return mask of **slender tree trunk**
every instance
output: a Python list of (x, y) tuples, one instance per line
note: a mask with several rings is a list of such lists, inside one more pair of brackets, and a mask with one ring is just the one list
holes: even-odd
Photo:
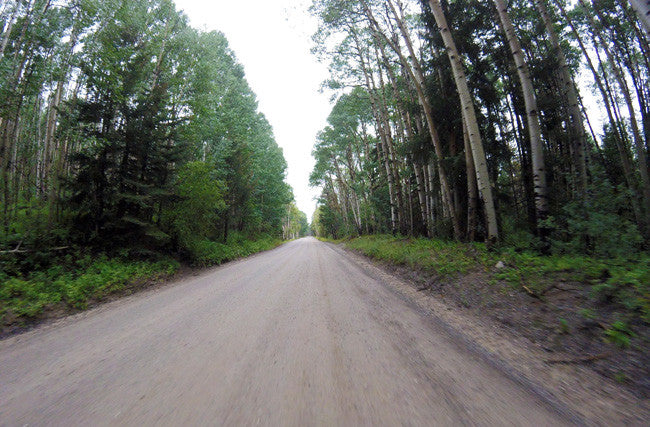
[(361, 44), (354, 29), (350, 28), (350, 32), (353, 36), (358, 50), (360, 63), (364, 76), (365, 82), (370, 98), (371, 107), (376, 124), (375, 124), (384, 156), (382, 156), (378, 149), (378, 161), (382, 164), (382, 158), (385, 166), (389, 190), (389, 197), (391, 217), (391, 232), (396, 235), (397, 229), (397, 218), (393, 180), (393, 176), (390, 168), (385, 139), (382, 122), (374, 91), (374, 83), (365, 62), (361, 47)]
[[(407, 138), (413, 141), (414, 134), (409, 115), (404, 106), (398, 88), (398, 84), (396, 76), (390, 64), (382, 43), (378, 43), (382, 58), (382, 62), (387, 73), (391, 86), (398, 111), (402, 120), (401, 125), (398, 121), (398, 126), (403, 134), (403, 138)], [(422, 182), (418, 166), (415, 161), (411, 161), (416, 179), (419, 206), (421, 214), (422, 224), (428, 235), (427, 217), (427, 213)]]
[(19, 6), (19, 0), (16, 0), (10, 17), (6, 27), (4, 29), (4, 35), (1, 42), (0, 47), (0, 58), (2, 58), (10, 37), (13, 26), (18, 12)]
[[(398, 219), (400, 233), (405, 234), (406, 228), (405, 220), (406, 222), (407, 214), (404, 199), (404, 194), (399, 172), (399, 167), (397, 158), (395, 152), (392, 130), (390, 123), (388, 107), (385, 94), (381, 93), (386, 86), (384, 82), (383, 73), (380, 66), (379, 66), (377, 72), (379, 80), (379, 87), (376, 88), (376, 92), (380, 94), (378, 101), (381, 117), (386, 138), (387, 153), (389, 157), (390, 169), (393, 175), (393, 180), (395, 191), (397, 197)], [(379, 65), (379, 53), (376, 50), (376, 58)]]
[(576, 154), (576, 159), (579, 177), (580, 188), (583, 192), (587, 185), (587, 176), (586, 157), (585, 153), (587, 140), (577, 93), (577, 89), (574, 82), (563, 50), (560, 45), (559, 39), (547, 10), (545, 0), (535, 0), (535, 4), (544, 24), (551, 43), (552, 51), (556, 56), (558, 63), (559, 70), (558, 75), (564, 96), (568, 105), (570, 129), (572, 129), (573, 143)]
[(463, 135), (465, 155), (466, 170), (468, 194), (467, 223), (467, 240), (471, 242), (475, 240), (476, 234), (478, 203), (478, 192), (475, 169), (466, 125), (463, 120)]
[(548, 216), (548, 191), (546, 181), (546, 171), (540, 125), (539, 122), (537, 102), (529, 70), (524, 58), (523, 52), (503, 0), (494, 0), (495, 5), (499, 16), (502, 28), (506, 36), (516, 66), (525, 104), (530, 143), (535, 197), (537, 228), (540, 236), (544, 242), (547, 236), (547, 228), (539, 226), (540, 221), (544, 221)]
[[(442, 146), (437, 129), (434, 122), (432, 108), (423, 88), (424, 82), (424, 76), (417, 72), (416, 66), (411, 66), (408, 61), (404, 56), (397, 44), (392, 42), (388, 37), (379, 30), (379, 27), (370, 9), (364, 1), (366, 13), (370, 21), (372, 31), (383, 38), (399, 56), (401, 62), (408, 73), (415, 87), (419, 102), (423, 109), (429, 132), (431, 136), (437, 158), (436, 161), (444, 204), (451, 220), (455, 238), (460, 241), (462, 235), (462, 231), (458, 214), (454, 209), (451, 192), (451, 187), (447, 178), (447, 175), (441, 162), (444, 157)], [(413, 63), (417, 62), (416, 58), (413, 58)]]
[(461, 59), (458, 53), (439, 0), (429, 0), (432, 12), (438, 26), (450, 60), (455, 81), (460, 97), (463, 114), (468, 130), (471, 149), (475, 164), (478, 187), (483, 200), (487, 222), (487, 242), (492, 243), (497, 241), (499, 237), (496, 212), (488, 173), (486, 157), (480, 135), (473, 102), (468, 87)]

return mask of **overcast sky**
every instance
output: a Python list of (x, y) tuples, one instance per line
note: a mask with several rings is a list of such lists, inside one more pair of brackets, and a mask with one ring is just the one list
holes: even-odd
[(244, 66), (248, 83), (256, 94), (259, 102), (259, 109), (267, 118), (273, 127), (276, 141), (283, 149), (288, 165), (288, 182), (293, 188), (298, 207), (311, 218), (319, 191), (308, 186), (308, 178), (313, 165), (311, 150), (315, 140), (316, 133), (324, 127), (331, 107), (327, 95), (318, 93), (319, 86), (327, 77), (327, 69), (310, 54), (311, 36), (315, 30), (316, 22), (307, 12), (310, 0), (249, 0), (243, 1), (221, 0), (176, 0), (177, 7), (185, 11), (194, 27), (207, 30), (219, 30), (225, 34), (240, 63)]

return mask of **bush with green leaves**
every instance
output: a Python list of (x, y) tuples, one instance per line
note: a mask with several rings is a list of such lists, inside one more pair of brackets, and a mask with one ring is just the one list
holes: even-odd
[(205, 239), (194, 242), (188, 247), (193, 264), (203, 266), (218, 265), (237, 258), (244, 257), (262, 251), (272, 249), (280, 244), (282, 240), (269, 236), (265, 236), (255, 239), (246, 238), (242, 233), (232, 233), (229, 237), (227, 244), (216, 242)]
[(546, 221), (550, 229), (554, 230), (552, 242), (555, 253), (580, 253), (602, 257), (625, 257), (629, 255), (638, 253), (643, 243), (643, 239), (637, 227), (632, 221), (621, 214), (621, 207), (628, 205), (630, 196), (623, 187), (614, 187), (608, 180), (600, 178), (595, 174), (594, 181), (584, 196), (568, 203), (562, 208), (560, 213), (550, 218)]
[(176, 200), (164, 213), (164, 220), (171, 229), (171, 233), (182, 247), (200, 251), (201, 249), (193, 247), (205, 239), (214, 238), (217, 232), (215, 228), (218, 223), (219, 215), (224, 211), (226, 206), (223, 195), (224, 191), (223, 183), (216, 178), (215, 169), (205, 162), (197, 161), (187, 163), (179, 170), (175, 186)]
[(97, 258), (83, 257), (69, 265), (58, 265), (45, 270), (33, 272), (27, 276), (23, 277), (0, 275), (0, 317), (4, 322), (9, 318), (23, 320), (36, 317), (42, 313), (46, 307), (61, 303), (71, 308), (85, 309), (90, 300), (98, 300), (112, 293), (121, 291), (131, 284), (142, 281), (153, 280), (169, 276), (178, 270), (179, 262), (167, 258), (159, 261), (131, 261), (123, 259), (101, 256)]

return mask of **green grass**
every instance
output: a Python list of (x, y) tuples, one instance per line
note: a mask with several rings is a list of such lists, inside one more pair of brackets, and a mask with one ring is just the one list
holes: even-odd
[[(71, 255), (61, 260), (60, 264), (34, 271), (26, 275), (10, 275), (0, 269), (0, 325), (23, 323), (40, 316), (44, 311), (53, 306), (60, 305), (67, 309), (87, 309), (89, 301), (97, 301), (111, 294), (120, 292), (134, 284), (155, 280), (170, 276), (177, 271), (180, 265), (178, 261), (168, 258), (161, 261), (129, 261), (128, 250), (125, 250), (123, 256), (114, 258), (103, 256), (92, 258), (87, 256), (74, 259)], [(276, 247), (283, 242), (279, 239), (267, 236), (252, 240), (238, 234), (233, 234), (225, 244), (205, 240), (197, 242), (189, 249), (193, 264), (199, 266), (215, 265)]]
[(613, 323), (611, 327), (605, 330), (605, 334), (606, 340), (622, 348), (628, 348), (630, 345), (630, 339), (636, 335), (632, 332), (627, 324), (621, 321), (618, 321)]
[(345, 242), (351, 240), (349, 237), (339, 238), (341, 239), (335, 239), (326, 237), (316, 236), (317, 239), (323, 242), (336, 243), (336, 244)]
[(274, 237), (266, 236), (253, 240), (235, 234), (229, 239), (227, 244), (207, 240), (203, 240), (193, 243), (189, 249), (193, 264), (199, 266), (204, 266), (218, 265), (231, 260), (251, 255), (255, 253), (271, 249), (280, 245), (283, 241)]
[(92, 260), (86, 257), (78, 260), (73, 266), (54, 266), (45, 271), (34, 272), (27, 277), (0, 277), (0, 318), (4, 324), (7, 319), (27, 320), (38, 316), (49, 306), (60, 303), (70, 308), (85, 309), (90, 300), (97, 300), (108, 295), (122, 290), (131, 284), (142, 281), (154, 280), (171, 275), (178, 269), (179, 263), (173, 260), (165, 260), (156, 262), (132, 261), (102, 257)]
[[(394, 264), (432, 273), (441, 278), (448, 278), (480, 270), (487, 274), (488, 283), (495, 284), (505, 282), (513, 288), (540, 296), (556, 282), (573, 282), (588, 287), (592, 302), (612, 303), (631, 316), (650, 323), (650, 255), (645, 252), (626, 259), (622, 258), (605, 259), (574, 255), (562, 255), (542, 256), (528, 252), (517, 252), (508, 248), (490, 251), (482, 244), (470, 244), (422, 238), (407, 238), (388, 235), (375, 235), (355, 238), (345, 242), (346, 246), (373, 258)], [(505, 265), (502, 269), (494, 268), (499, 260)]]
[(346, 243), (347, 247), (357, 250), (371, 257), (397, 265), (407, 266), (436, 274), (440, 277), (448, 277), (457, 274), (464, 274), (474, 269), (485, 269), (490, 265), (497, 262), (495, 256), (488, 252), (483, 244), (466, 244), (421, 238), (405, 238), (386, 235), (377, 235), (375, 236), (364, 236), (353, 239)]

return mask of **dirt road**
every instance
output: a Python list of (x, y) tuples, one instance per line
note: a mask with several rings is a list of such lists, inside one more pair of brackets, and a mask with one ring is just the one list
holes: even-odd
[(74, 318), (0, 342), (0, 425), (154, 425), (256, 425), (562, 425), (570, 423), (533, 393), (514, 382), (443, 332), (430, 317), (422, 314), (332, 247), (309, 237), (253, 257), (214, 269), (166, 287), (117, 301)]

